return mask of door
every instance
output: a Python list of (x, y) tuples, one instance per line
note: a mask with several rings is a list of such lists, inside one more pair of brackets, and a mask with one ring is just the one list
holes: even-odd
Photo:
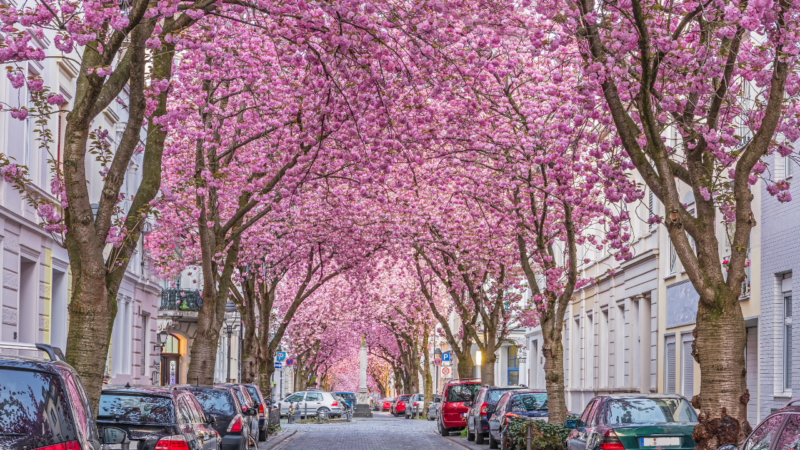
[(577, 424), (576, 433), (571, 433), (571, 437), (567, 443), (569, 450), (585, 450), (587, 447), (587, 442), (592, 430), (591, 423), (591, 418), (595, 409), (599, 403), (598, 400), (592, 400), (584, 410), (580, 418), (580, 422)]
[(161, 373), (161, 385), (164, 386), (182, 384), (180, 378), (180, 355), (171, 355), (162, 355), (160, 363)]
[(323, 401), (323, 396), (321, 393), (309, 392), (306, 396), (305, 402), (308, 410), (308, 415), (316, 415), (318, 410), (324, 406)]
[(281, 415), (289, 415), (290, 406), (294, 406), (294, 413), (299, 415), (300, 411), (300, 407), (303, 403), (304, 393), (296, 393), (291, 395), (281, 402)]

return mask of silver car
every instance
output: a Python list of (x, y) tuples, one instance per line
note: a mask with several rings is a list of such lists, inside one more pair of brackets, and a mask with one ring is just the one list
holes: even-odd
[(341, 401), (336, 399), (332, 393), (314, 390), (293, 393), (285, 398), (280, 403), (281, 416), (288, 416), (290, 406), (294, 408), (294, 415), (302, 415), (315, 416), (319, 413), (326, 413), (332, 416), (339, 416), (343, 415), (345, 410)]
[(434, 395), (433, 401), (428, 405), (427, 412), (427, 420), (436, 420), (437, 416), (441, 402), (441, 395)]
[(418, 415), (421, 416), (425, 411), (424, 407), (425, 403), (424, 394), (418, 393), (411, 396), (409, 400), (406, 403), (406, 407), (404, 413), (406, 419), (413, 418), (414, 411), (416, 410)]

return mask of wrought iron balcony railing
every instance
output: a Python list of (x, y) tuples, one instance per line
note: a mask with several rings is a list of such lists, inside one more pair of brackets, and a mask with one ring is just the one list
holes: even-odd
[(202, 305), (202, 298), (197, 290), (193, 290), (170, 288), (162, 289), (160, 310), (187, 311), (198, 311)]

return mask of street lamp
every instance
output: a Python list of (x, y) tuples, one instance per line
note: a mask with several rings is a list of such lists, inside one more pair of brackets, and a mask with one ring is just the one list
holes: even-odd
[(162, 331), (158, 333), (157, 337), (158, 337), (159, 344), (163, 352), (163, 350), (165, 345), (170, 334), (170, 333), (167, 332), (162, 330)]
[(233, 322), (226, 322), (227, 340), (227, 351), (228, 355), (227, 362), (227, 383), (230, 383), (231, 379), (230, 371), (231, 353), (231, 343), (233, 328)]

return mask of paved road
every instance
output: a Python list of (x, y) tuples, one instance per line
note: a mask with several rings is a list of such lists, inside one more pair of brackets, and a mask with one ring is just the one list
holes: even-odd
[(436, 449), (455, 450), (464, 448), (436, 434), (435, 422), (424, 420), (408, 420), (393, 417), (386, 413), (374, 413), (374, 419), (354, 419), (354, 422), (319, 425), (280, 425), (290, 433), (296, 429), (298, 433), (269, 450), (329, 450), (333, 449), (350, 450), (431, 450)]

